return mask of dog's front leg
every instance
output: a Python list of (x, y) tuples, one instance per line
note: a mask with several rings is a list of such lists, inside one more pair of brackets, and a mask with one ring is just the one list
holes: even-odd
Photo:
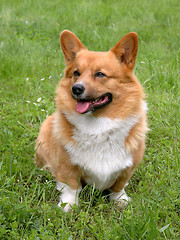
[(110, 189), (112, 193), (111, 192), (110, 199), (111, 201), (115, 200), (120, 208), (121, 208), (125, 206), (128, 202), (129, 201), (131, 200), (130, 197), (128, 197), (124, 189), (128, 181), (132, 175), (134, 170), (134, 167), (129, 167), (127, 168), (121, 172), (120, 176), (119, 176), (114, 184)]

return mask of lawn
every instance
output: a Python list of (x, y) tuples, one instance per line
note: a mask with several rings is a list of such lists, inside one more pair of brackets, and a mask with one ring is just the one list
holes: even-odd
[[(180, 120), (179, 103), (179, 78), (180, 34), (179, 14), (180, 10), (179, 0), (134, 0), (125, 1), (111, 0), (89, 1), (81, 0), (77, 1), (69, 0), (1, 0), (0, 7), (0, 146), (0, 239), (116, 239), (179, 239), (180, 190), (179, 179), (180, 174), (179, 167), (179, 126)], [(80, 205), (68, 213), (64, 213), (57, 205), (59, 193), (56, 189), (54, 180), (48, 171), (43, 171), (36, 167), (33, 161), (35, 141), (41, 124), (48, 115), (52, 114), (55, 108), (54, 103), (55, 89), (62, 76), (65, 66), (62, 51), (60, 50), (59, 39), (60, 31), (68, 29), (75, 33), (89, 49), (105, 51), (110, 49), (123, 35), (131, 31), (137, 32), (139, 36), (139, 50), (135, 69), (135, 73), (145, 89), (149, 109), (148, 114), (148, 119), (150, 131), (147, 136), (146, 151), (144, 160), (136, 170), (126, 189), (128, 194), (132, 199), (131, 203), (122, 211), (118, 210), (115, 204), (107, 202), (100, 192), (87, 185), (81, 194)]]

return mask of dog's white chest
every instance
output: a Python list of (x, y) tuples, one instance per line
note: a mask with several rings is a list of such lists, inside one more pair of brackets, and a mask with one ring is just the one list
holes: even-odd
[(95, 184), (96, 189), (103, 190), (109, 188), (115, 181), (121, 171), (126, 168), (132, 165), (132, 157), (125, 147), (125, 140), (134, 124), (138, 121), (138, 117), (133, 117), (129, 118), (124, 121), (119, 119), (113, 120), (106, 118), (96, 118), (91, 115), (79, 115), (75, 113), (70, 116), (66, 116), (69, 122), (75, 126), (73, 137), (76, 143), (72, 145), (70, 144), (65, 146), (67, 151), (70, 155), (72, 163), (76, 165), (79, 165), (87, 177), (86, 182), (90, 184)]

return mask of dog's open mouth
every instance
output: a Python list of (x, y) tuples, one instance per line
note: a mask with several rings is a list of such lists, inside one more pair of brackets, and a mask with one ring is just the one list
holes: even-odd
[(83, 99), (77, 99), (76, 110), (77, 112), (82, 114), (85, 113), (90, 112), (88, 111), (93, 111), (93, 112), (98, 108), (100, 108), (106, 105), (112, 101), (112, 94), (108, 93), (106, 94), (105, 94), (98, 98), (89, 100)]

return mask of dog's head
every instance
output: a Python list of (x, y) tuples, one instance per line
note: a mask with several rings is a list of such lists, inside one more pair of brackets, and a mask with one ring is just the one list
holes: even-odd
[(76, 111), (81, 114), (89, 112), (99, 113), (110, 107), (112, 103), (117, 106), (117, 104), (125, 102), (128, 97), (133, 101), (131, 95), (133, 92), (137, 94), (137, 84), (139, 89), (141, 88), (133, 74), (133, 70), (138, 49), (138, 37), (136, 33), (132, 32), (127, 34), (112, 48), (107, 52), (100, 52), (88, 51), (77, 37), (71, 32), (66, 30), (61, 33), (60, 41), (66, 64), (65, 77), (62, 81), (68, 81), (70, 89), (71, 97), (76, 105)]

